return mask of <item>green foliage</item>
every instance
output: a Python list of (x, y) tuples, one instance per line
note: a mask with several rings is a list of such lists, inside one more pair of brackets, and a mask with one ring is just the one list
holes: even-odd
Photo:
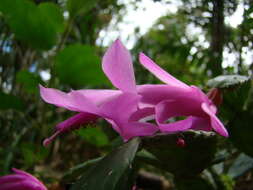
[(69, 170), (69, 171), (64, 174), (61, 181), (63, 182), (61, 183), (66, 183), (70, 182), (69, 183), (74, 181), (84, 173), (88, 170), (95, 164), (102, 160), (103, 158), (103, 157), (99, 157), (99, 158), (89, 160), (83, 163), (77, 165)]
[(87, 142), (94, 145), (98, 147), (102, 147), (106, 145), (108, 145), (109, 141), (108, 137), (106, 135), (102, 130), (101, 128), (96, 127), (96, 128), (87, 126), (89, 127), (79, 129), (79, 130), (75, 133)]
[(140, 141), (139, 137), (131, 140), (117, 149), (114, 150), (91, 168), (86, 172), (84, 174), (81, 178), (70, 190), (109, 190), (107, 189), (114, 190), (123, 190), (118, 188), (117, 184), (125, 183), (124, 187), (125, 190), (129, 190), (132, 184), (128, 184), (125, 180), (124, 175), (129, 169), (130, 171), (132, 167), (131, 165), (134, 159), (137, 150), (139, 146)]
[(216, 146), (217, 140), (215, 135), (211, 133), (188, 131), (190, 132), (184, 132), (183, 134), (186, 145), (185, 147), (179, 147), (176, 143), (179, 135), (158, 135), (153, 138), (144, 138), (143, 143), (144, 148), (155, 156), (159, 161), (159, 167), (172, 173), (176, 176), (181, 178), (182, 177), (192, 177), (199, 173), (207, 167), (211, 165), (212, 160), (214, 159), (214, 155), (216, 151)]
[(64, 23), (62, 12), (58, 6), (52, 3), (43, 3), (37, 6), (32, 2), (28, 0), (15, 0), (11, 1), (7, 0), (1, 0), (0, 5), (0, 11), (4, 14), (5, 18), (16, 38), (36, 49), (49, 49), (53, 47), (57, 41), (58, 33), (63, 31)]
[(38, 85), (43, 83), (40, 77), (34, 73), (28, 72), (30, 71), (23, 70), (18, 72), (16, 77), (17, 83), (21, 84), (25, 91), (29, 93), (36, 94), (38, 93)]
[(233, 87), (241, 85), (249, 81), (250, 79), (250, 78), (246, 76), (236, 75), (223, 75), (214, 78), (208, 81), (207, 85), (213, 88), (233, 88)]
[(55, 73), (63, 83), (72, 85), (73, 86), (94, 85), (98, 85), (105, 84), (107, 81), (102, 71), (101, 67), (100, 58), (96, 55), (94, 47), (79, 44), (75, 44), (67, 47), (62, 50), (56, 57), (55, 69)]
[(0, 110), (12, 109), (21, 110), (24, 108), (24, 104), (23, 104), (22, 100), (21, 100), (17, 97), (13, 95), (8, 94), (1, 92), (0, 93)]
[[(47, 178), (46, 182), (50, 190), (50, 183), (55, 183), (60, 181), (62, 186), (80, 179), (71, 189), (103, 189), (130, 190), (134, 181), (142, 183), (135, 179), (138, 169), (147, 170), (176, 185), (172, 189), (200, 190), (209, 189), (230, 190), (234, 188), (235, 182), (240, 182), (246, 172), (252, 172), (253, 143), (252, 139), (253, 97), (252, 81), (248, 76), (252, 69), (252, 65), (244, 56), (250, 54), (253, 48), (252, 21), (253, 3), (249, 0), (240, 1), (226, 0), (222, 1), (216, 0), (182, 0), (177, 5), (177, 11), (163, 16), (143, 35), (136, 30), (136, 34), (130, 39), (137, 39), (132, 50), (134, 55), (144, 52), (174, 76), (189, 84), (219, 88), (223, 96), (223, 103), (218, 109), (219, 118), (223, 121), (230, 134), (229, 138), (218, 137), (205, 133), (190, 132), (151, 137), (142, 139), (142, 151), (136, 154), (136, 162), (132, 162), (139, 144), (139, 140), (134, 140), (125, 145), (120, 137), (116, 138), (115, 132), (107, 126), (106, 134), (102, 131), (104, 123), (100, 123), (96, 128), (82, 128), (76, 132), (79, 138), (71, 133), (66, 134), (67, 141), (57, 140), (46, 149), (41, 146), (42, 139), (48, 136), (52, 126), (61, 121), (69, 114), (61, 108), (54, 108), (43, 103), (38, 97), (38, 84), (43, 82), (40, 77), (40, 72), (50, 72), (50, 79), (44, 82), (46, 86), (64, 90), (83, 88), (105, 88), (109, 84), (101, 69), (101, 55), (105, 52), (105, 48), (101, 44), (111, 39), (111, 27), (117, 28), (116, 20), (121, 20), (125, 14), (123, 1), (110, 0), (0, 0), (0, 141), (0, 161), (1, 175), (7, 174), (11, 167), (30, 169)], [(138, 84), (161, 83), (156, 78), (138, 64), (134, 64)], [(242, 23), (236, 27), (231, 27), (229, 23), (223, 22), (238, 9), (243, 9)], [(223, 68), (227, 52), (234, 54), (236, 59), (228, 63), (230, 67)], [(178, 138), (185, 138), (186, 147), (179, 147), (175, 144)], [(221, 170), (217, 173), (210, 171), (218, 164)], [(132, 1), (130, 6), (141, 5), (142, 1)], [(122, 147), (105, 156), (110, 151), (121, 144)], [(215, 152), (223, 157), (213, 160)], [(166, 6), (167, 0), (155, 1)], [(153, 182), (151, 177), (144, 185), (148, 185)], [(206, 83), (207, 80), (217, 75), (221, 75)], [(168, 177), (168, 172), (174, 174), (174, 178)], [(114, 26), (109, 25), (112, 18)], [(206, 173), (211, 174), (208, 179)]]
[(71, 17), (73, 17), (79, 14), (85, 13), (89, 11), (91, 9), (97, 4), (97, 0), (68, 0), (67, 3), (67, 8), (69, 12)]

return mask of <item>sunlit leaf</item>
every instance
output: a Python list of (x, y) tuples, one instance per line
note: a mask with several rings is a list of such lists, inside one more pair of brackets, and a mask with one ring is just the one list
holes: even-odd
[(238, 75), (224, 75), (213, 78), (207, 82), (208, 86), (215, 88), (229, 88), (234, 87), (238, 85), (240, 85), (250, 80), (250, 78), (246, 76)]
[(20, 40), (24, 43), (29, 45), (34, 48), (41, 49), (50, 49), (56, 44), (58, 32), (62, 31), (64, 26), (63, 19), (63, 15), (61, 11), (58, 6), (52, 3), (42, 3), (38, 6), (31, 1), (27, 0), (11, 0), (13, 1), (5, 0), (0, 0), (0, 10), (4, 15), (10, 27), (16, 38)]
[(75, 44), (67, 47), (60, 52), (56, 57), (56, 61), (55, 70), (56, 74), (60, 79), (63, 83), (68, 84), (75, 86), (94, 85), (99, 85), (104, 84), (107, 80), (103, 74), (99, 57), (95, 53), (94, 47), (79, 44)]

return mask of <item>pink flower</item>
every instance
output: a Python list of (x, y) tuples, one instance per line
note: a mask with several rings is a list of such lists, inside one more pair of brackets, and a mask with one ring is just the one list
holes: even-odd
[(15, 174), (8, 175), (0, 177), (0, 190), (47, 190), (47, 189), (42, 182), (41, 182), (36, 178), (30, 174), (23, 171), (14, 168), (12, 169)]
[[(140, 63), (163, 82), (167, 84), (155, 85), (151, 84), (143, 85), (136, 85), (131, 57), (129, 52), (122, 44), (119, 40), (116, 40), (104, 55), (102, 65), (103, 71), (112, 83), (118, 90), (75, 90), (68, 93), (65, 93), (55, 89), (40, 87), (41, 97), (48, 103), (65, 108), (71, 111), (77, 112), (77, 114), (56, 126), (56, 133), (44, 141), (44, 145), (48, 144), (58, 135), (69, 130), (76, 129), (81, 125), (96, 121), (99, 118), (103, 118), (111, 124), (114, 130), (118, 132), (125, 141), (136, 136), (151, 136), (159, 130), (165, 133), (173, 133), (190, 129), (199, 130), (204, 130), (209, 131), (213, 129), (224, 136), (228, 136), (227, 132), (223, 125), (216, 116), (216, 107), (208, 97), (197, 87), (193, 86), (189, 86), (173, 77), (158, 66), (149, 58), (142, 53), (140, 55)], [(168, 120), (178, 116), (186, 116), (187, 118), (183, 120), (167, 123)], [(146, 122), (155, 118), (157, 125)]]
[(99, 118), (103, 118), (111, 124), (114, 130), (120, 134), (125, 141), (136, 136), (145, 136), (153, 134), (159, 130), (155, 124), (144, 122), (144, 118), (153, 114), (154, 116), (154, 108), (145, 108), (141, 109), (139, 106), (141, 96), (137, 92), (132, 62), (131, 57), (129, 53), (118, 39), (107, 51), (103, 58), (102, 68), (107, 77), (108, 77), (114, 86), (120, 90), (75, 90), (68, 93), (65, 93), (55, 89), (45, 88), (40, 85), (40, 92), (42, 99), (48, 103), (56, 105), (78, 113), (72, 117), (61, 123), (56, 126), (56, 133), (44, 141), (44, 145), (48, 144), (58, 135), (66, 131), (77, 128), (81, 125), (96, 121)]
[[(188, 129), (201, 130), (209, 131), (213, 129), (214, 130), (221, 135), (227, 137), (228, 135), (227, 131), (216, 115), (217, 109), (215, 105), (198, 87), (194, 86), (189, 86), (175, 78), (162, 69), (152, 61), (152, 60), (142, 53), (141, 52), (139, 59), (142, 65), (152, 73), (159, 79), (167, 84), (164, 85), (142, 85), (138, 87), (138, 94), (141, 95), (141, 102), (147, 105), (154, 106), (155, 108), (156, 121), (161, 131), (170, 133), (172, 132), (188, 130)], [(171, 123), (167, 123), (168, 120), (174, 117), (178, 117), (179, 116), (186, 116), (187, 118), (183, 120), (177, 121)]]

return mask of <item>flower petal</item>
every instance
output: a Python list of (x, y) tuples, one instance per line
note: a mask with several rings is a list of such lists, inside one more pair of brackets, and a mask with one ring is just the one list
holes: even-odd
[(91, 100), (95, 105), (99, 106), (104, 103), (111, 100), (112, 99), (117, 96), (121, 94), (122, 92), (118, 90), (111, 90), (99, 89), (95, 90), (87, 89), (88, 90), (84, 89), (86, 90), (75, 90), (75, 92), (78, 92), (85, 96), (87, 98)]
[(48, 103), (51, 104), (53, 104), (59, 107), (63, 107), (70, 110), (75, 111), (76, 111), (75, 108), (72, 107), (72, 100), (69, 94), (63, 92), (56, 89), (50, 88), (46, 88), (40, 85), (40, 94), (43, 100)]
[(160, 67), (153, 61), (147, 56), (143, 53), (140, 53), (139, 56), (139, 60), (142, 65), (159, 79), (163, 82), (167, 84), (177, 86), (183, 88), (189, 88), (189, 86), (182, 82), (177, 79), (168, 73)]
[(62, 131), (70, 130), (81, 125), (91, 123), (89, 122), (94, 122), (97, 118), (98, 120), (98, 116), (93, 114), (87, 113), (79, 113), (75, 115), (62, 122), (58, 124), (57, 123), (56, 129)]
[[(190, 106), (186, 103), (182, 101), (165, 100), (160, 103), (155, 107), (156, 115), (156, 121), (159, 127), (162, 132), (170, 132), (168, 133), (183, 131), (187, 130), (191, 128), (193, 123), (193, 119), (192, 115), (199, 115), (198, 111), (193, 110), (194, 107)], [(183, 120), (178, 121), (170, 123), (166, 123), (167, 120), (171, 118), (178, 116), (189, 116), (189, 117)]]
[(201, 118), (202, 117), (192, 117), (192, 124), (191, 129), (195, 130), (210, 131), (212, 130), (211, 123), (210, 124), (210, 119), (205, 117)]
[(133, 113), (137, 110), (138, 104), (140, 97), (139, 95), (131, 93), (124, 93), (120, 95), (112, 100), (111, 100), (100, 106), (100, 113), (105, 117), (109, 119), (111, 119), (117, 122), (124, 122), (128, 121), (132, 113)]
[(141, 94), (141, 102), (144, 103), (152, 105), (155, 105), (162, 101), (170, 99), (175, 100), (184, 99), (188, 98), (186, 99), (192, 98), (194, 93), (192, 89), (192, 88), (185, 89), (183, 88), (178, 88), (177, 86), (165, 85), (155, 85), (150, 84), (146, 85), (138, 85), (137, 87), (137, 91), (140, 96)]
[(203, 111), (208, 115), (209, 115), (211, 123), (212, 128), (218, 133), (223, 136), (226, 137), (228, 137), (229, 136), (227, 131), (226, 129), (219, 119), (216, 117), (215, 112), (216, 110), (211, 107), (206, 103), (202, 103), (201, 108), (202, 106)]
[(157, 124), (159, 125), (159, 129), (163, 132), (167, 133), (171, 133), (183, 131), (188, 130), (191, 128), (192, 124), (192, 118), (191, 116), (187, 118), (186, 119), (170, 123), (166, 124), (161, 123)]
[(0, 190), (47, 190), (47, 189), (42, 182), (37, 179), (37, 178), (26, 172), (13, 168), (12, 170), (16, 173), (14, 174), (8, 175), (1, 177), (0, 178)]
[(123, 45), (120, 41), (121, 40), (116, 40), (109, 48), (105, 54), (103, 58), (102, 65), (103, 70), (114, 86), (121, 90), (125, 92), (130, 92), (134, 93), (136, 90), (134, 73), (132, 61), (131, 56), (129, 52)]
[(155, 125), (150, 123), (132, 122), (127, 122), (129, 123), (121, 124), (122, 132), (121, 136), (123, 137), (124, 141), (128, 141), (130, 139), (134, 137), (141, 136), (150, 136), (157, 132), (160, 129)]
[(60, 123), (56, 126), (56, 132), (50, 137), (44, 140), (43, 145), (46, 146), (50, 144), (55, 138), (61, 134), (66, 132), (70, 130), (73, 130), (78, 128), (82, 125), (87, 124), (93, 122), (98, 119), (98, 116), (93, 114), (87, 113), (79, 113), (75, 115)]

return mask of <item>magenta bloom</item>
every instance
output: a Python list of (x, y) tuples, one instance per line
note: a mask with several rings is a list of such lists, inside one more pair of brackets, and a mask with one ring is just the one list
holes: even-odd
[(8, 175), (0, 177), (0, 190), (47, 190), (47, 189), (42, 182), (41, 182), (36, 178), (30, 174), (23, 171), (14, 168), (12, 169), (15, 174)]
[[(217, 117), (216, 118), (217, 109), (215, 105), (198, 87), (194, 86), (189, 86), (175, 78), (162, 69), (157, 65), (149, 58), (142, 53), (141, 52), (139, 59), (142, 65), (152, 73), (159, 79), (167, 85), (142, 85), (138, 87), (138, 94), (141, 95), (141, 102), (147, 105), (154, 106), (155, 108), (156, 121), (161, 131), (171, 133), (171, 132), (182, 131), (190, 129), (199, 130), (211, 131), (212, 129), (221, 135), (227, 137), (228, 135), (227, 131), (223, 125)], [(179, 116), (186, 116), (187, 118), (183, 120), (167, 123), (168, 120)]]
[[(65, 93), (55, 89), (45, 88), (40, 86), (41, 97), (48, 103), (65, 108), (71, 111), (77, 112), (77, 114), (56, 126), (56, 131), (54, 135), (44, 141), (45, 145), (49, 144), (56, 136), (66, 131), (77, 128), (81, 125), (96, 121), (99, 118), (103, 118), (111, 124), (114, 130), (118, 132), (125, 141), (136, 136), (151, 136), (159, 130), (165, 133), (173, 133), (190, 129), (199, 130), (204, 130), (209, 131), (213, 129), (223, 136), (228, 136), (227, 132), (223, 125), (216, 116), (217, 108), (208, 97), (197, 87), (193, 86), (189, 86), (178, 80), (163, 70), (144, 54), (140, 53), (140, 61), (142, 65), (155, 75), (158, 79), (167, 84), (155, 85), (150, 84), (144, 85), (136, 85), (134, 74), (133, 66), (130, 54), (120, 41), (116, 40), (104, 55), (102, 65), (103, 71), (112, 83), (118, 90), (75, 90), (68, 93)], [(173, 117), (186, 116), (186, 119), (178, 121), (173, 121)], [(148, 123), (149, 120), (155, 120), (157, 124)]]

